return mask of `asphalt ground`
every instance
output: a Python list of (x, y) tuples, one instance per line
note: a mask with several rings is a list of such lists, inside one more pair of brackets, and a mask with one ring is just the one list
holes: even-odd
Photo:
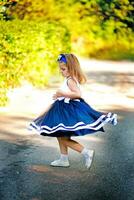
[[(114, 71), (113, 73), (109, 72), (105, 73), (91, 72), (87, 71), (88, 76), (92, 76), (92, 80), (89, 81), (90, 85), (87, 85), (86, 91), (90, 91), (90, 96), (89, 101), (91, 102), (92, 106), (100, 110), (114, 112), (118, 114), (118, 123), (116, 126), (106, 125), (104, 134), (100, 132), (82, 137), (72, 137), (76, 140), (81, 143), (86, 147), (95, 150), (95, 156), (90, 170), (87, 170), (84, 165), (83, 157), (78, 153), (70, 149), (69, 152), (70, 168), (52, 167), (50, 166), (50, 162), (59, 157), (59, 150), (56, 138), (45, 137), (31, 133), (30, 134), (26, 128), (35, 115), (41, 108), (39, 107), (35, 113), (29, 111), (27, 112), (28, 107), (26, 105), (27, 99), (22, 99), (25, 104), (24, 106), (16, 106), (15, 99), (11, 100), (10, 109), (1, 109), (0, 120), (0, 200), (73, 200), (134, 200), (134, 121), (133, 96), (128, 93), (133, 83), (132, 76), (129, 72), (124, 73), (126, 74), (128, 79), (124, 82), (123, 78), (124, 74), (120, 74)], [(112, 90), (112, 95), (105, 92), (101, 93), (107, 79), (109, 87), (104, 89)], [(29, 109), (37, 103), (30, 101), (32, 105)], [(120, 94), (117, 96), (117, 90), (120, 90)], [(95, 84), (97, 84), (96, 90), (94, 90)], [(121, 84), (125, 84), (123, 89)], [(17, 111), (13, 108), (19, 108)], [(113, 95), (113, 100), (110, 99)], [(19, 97), (19, 103), (21, 100)], [(108, 102), (107, 106), (105, 102)]]

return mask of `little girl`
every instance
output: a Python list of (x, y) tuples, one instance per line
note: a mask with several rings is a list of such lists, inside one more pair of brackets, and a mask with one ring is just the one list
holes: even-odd
[(85, 166), (89, 169), (91, 165), (94, 154), (94, 150), (90, 150), (86, 148), (82, 145), (74, 140), (72, 140), (71, 136), (83, 136), (87, 134), (94, 133), (97, 131), (104, 131), (103, 126), (108, 122), (114, 125), (118, 124), (117, 123), (117, 114), (109, 113), (105, 113), (99, 112), (90, 107), (84, 100), (81, 96), (80, 84), (85, 82), (86, 80), (85, 76), (82, 71), (78, 60), (76, 56), (72, 54), (60, 54), (57, 60), (59, 64), (60, 71), (65, 80), (62, 86), (56, 92), (53, 96), (54, 102), (46, 112), (30, 123), (30, 128), (37, 130), (40, 135), (47, 136), (57, 137), (61, 154), (59, 159), (54, 161), (49, 164), (52, 166), (69, 167), (68, 152), (68, 147), (69, 147), (83, 155), (85, 159)]

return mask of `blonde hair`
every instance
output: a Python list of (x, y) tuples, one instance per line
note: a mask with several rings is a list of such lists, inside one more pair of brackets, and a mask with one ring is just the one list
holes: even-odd
[(70, 76), (74, 78), (75, 80), (75, 77), (80, 84), (85, 83), (87, 79), (86, 78), (85, 74), (83, 73), (81, 68), (80, 65), (80, 64), (77, 58), (74, 54), (64, 54), (66, 58), (67, 62), (66, 65), (70, 74)]

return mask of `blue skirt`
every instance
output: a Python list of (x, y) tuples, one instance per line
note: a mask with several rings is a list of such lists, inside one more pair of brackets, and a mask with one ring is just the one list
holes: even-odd
[(104, 132), (104, 130), (103, 126), (108, 123), (115, 125), (117, 124), (117, 114), (111, 113), (105, 113), (94, 110), (92, 107), (81, 98), (79, 99), (73, 99), (66, 102), (65, 99), (60, 100), (56, 100), (52, 105), (48, 111), (40, 116), (32, 122), (30, 124), (29, 128), (32, 129), (36, 130), (39, 134), (44, 136), (61, 137), (82, 136), (88, 134), (94, 133), (98, 131), (100, 131)]

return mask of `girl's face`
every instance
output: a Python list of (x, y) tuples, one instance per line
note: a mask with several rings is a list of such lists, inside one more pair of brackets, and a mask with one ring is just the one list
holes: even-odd
[(66, 77), (70, 76), (69, 72), (65, 63), (61, 62), (60, 64), (59, 62), (60, 73), (61, 71), (62, 76)]

